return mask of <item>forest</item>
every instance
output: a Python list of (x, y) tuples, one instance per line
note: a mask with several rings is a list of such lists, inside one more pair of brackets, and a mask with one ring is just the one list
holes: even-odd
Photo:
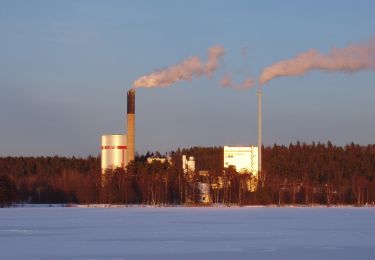
[[(336, 146), (331, 143), (315, 143), (309, 144), (297, 142), (288, 146), (276, 144), (270, 147), (263, 147), (263, 170), (254, 190), (248, 189), (248, 183), (254, 176), (247, 174), (238, 174), (234, 167), (223, 168), (223, 147), (194, 147), (170, 152), (171, 163), (156, 161), (148, 163), (146, 159), (160, 154), (158, 152), (135, 156), (136, 160), (129, 164), (125, 170), (119, 168), (101, 173), (100, 164), (100, 157), (75, 158), (57, 157), (0, 157), (0, 206), (5, 207), (13, 204), (34, 203), (61, 204), (65, 205), (70, 203), (89, 204), (105, 203), (110, 204), (171, 205), (202, 205), (197, 199), (199, 182), (209, 183), (210, 204), (239, 205), (328, 205), (375, 205), (375, 145), (362, 146), (352, 143), (345, 146)], [(187, 174), (182, 171), (181, 155), (195, 156), (197, 171)], [(206, 172), (203, 177), (201, 171)]]

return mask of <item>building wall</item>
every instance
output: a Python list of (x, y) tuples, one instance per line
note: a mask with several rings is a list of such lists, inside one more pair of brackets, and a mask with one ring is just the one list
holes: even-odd
[(102, 173), (104, 173), (106, 169), (113, 169), (118, 167), (125, 168), (126, 166), (126, 154), (127, 150), (126, 141), (126, 135), (103, 135), (101, 138), (101, 165)]
[(224, 167), (228, 167), (231, 165), (236, 168), (237, 172), (242, 173), (246, 172), (251, 173), (255, 176), (259, 175), (258, 174), (258, 148), (254, 146), (242, 147), (236, 147), (224, 146)]

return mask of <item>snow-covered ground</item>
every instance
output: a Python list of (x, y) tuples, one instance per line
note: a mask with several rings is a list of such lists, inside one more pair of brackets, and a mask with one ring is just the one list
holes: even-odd
[(172, 208), (82, 208), (33, 207), (29, 208), (14, 208), (0, 209), (0, 259), (216, 259), (299, 259), (354, 259), (358, 260), (375, 259), (375, 208), (186, 208), (182, 207)]

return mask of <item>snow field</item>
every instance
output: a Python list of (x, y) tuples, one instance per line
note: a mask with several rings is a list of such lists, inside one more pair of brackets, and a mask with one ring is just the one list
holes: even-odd
[(0, 209), (0, 259), (216, 259), (348, 259), (375, 259), (375, 208), (205, 208), (187, 208), (183, 207), (149, 208), (136, 207), (126, 208), (81, 208), (36, 207), (34, 208), (12, 208)]

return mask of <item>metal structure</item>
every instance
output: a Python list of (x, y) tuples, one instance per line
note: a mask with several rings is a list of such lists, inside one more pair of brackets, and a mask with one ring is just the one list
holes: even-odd
[(212, 202), (210, 194), (210, 183), (204, 182), (199, 182), (197, 183), (198, 193), (198, 197), (197, 199), (199, 203), (203, 203), (205, 204), (210, 203)]
[(124, 169), (126, 165), (126, 153), (127, 149), (126, 142), (126, 135), (114, 134), (112, 135), (102, 135), (101, 140), (101, 168), (103, 174), (108, 169), (114, 169), (119, 167)]
[(135, 91), (136, 90), (132, 89), (127, 92), (127, 159), (126, 164), (134, 160), (135, 156)]
[(260, 88), (257, 93), (258, 97), (258, 170), (261, 174), (262, 170), (262, 103), (261, 105), (262, 99), (262, 91)]

